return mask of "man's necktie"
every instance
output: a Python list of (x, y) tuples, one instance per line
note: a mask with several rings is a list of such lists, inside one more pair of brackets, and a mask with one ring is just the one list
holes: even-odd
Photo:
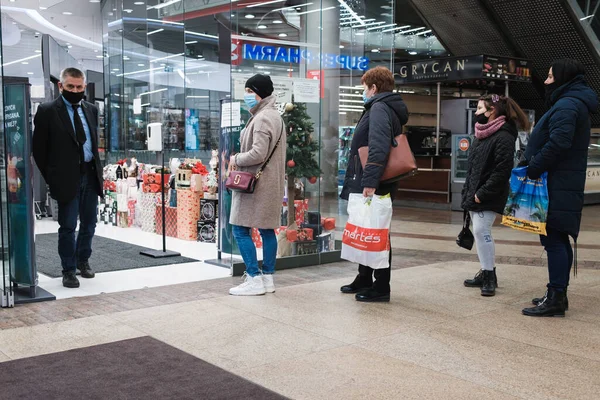
[(84, 145), (87, 139), (86, 138), (85, 132), (82, 121), (78, 112), (78, 110), (80, 106), (79, 104), (73, 104), (74, 116), (74, 121), (76, 136), (78, 143), (82, 146)]

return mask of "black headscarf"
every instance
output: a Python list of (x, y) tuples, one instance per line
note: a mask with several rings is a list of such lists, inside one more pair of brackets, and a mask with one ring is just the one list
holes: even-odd
[(574, 79), (576, 77), (580, 75), (585, 75), (585, 68), (578, 60), (570, 59), (560, 59), (553, 61), (551, 66), (554, 79), (554, 83), (546, 85), (546, 102), (548, 106), (552, 106), (552, 95), (555, 90)]

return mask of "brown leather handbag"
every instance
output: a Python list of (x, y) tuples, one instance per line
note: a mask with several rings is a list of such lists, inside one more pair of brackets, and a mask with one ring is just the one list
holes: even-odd
[[(391, 183), (417, 174), (418, 170), (414, 156), (411, 150), (407, 139), (406, 134), (401, 134), (392, 138), (392, 143), (386, 166), (380, 180), (381, 183)], [(364, 170), (368, 159), (369, 149), (367, 145), (358, 149), (359, 156), (363, 170)]]
[(271, 159), (279, 145), (284, 131), (283, 126), (282, 127), (282, 131), (276, 144), (268, 158), (255, 174), (245, 171), (229, 170), (225, 186), (232, 191), (240, 192), (249, 194), (254, 193), (255, 187), (265, 168)]

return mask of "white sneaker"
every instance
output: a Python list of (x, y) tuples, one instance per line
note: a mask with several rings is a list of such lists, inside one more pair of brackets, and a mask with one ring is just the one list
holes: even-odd
[(274, 293), (275, 291), (274, 278), (272, 274), (268, 274), (266, 275), (262, 275), (263, 279), (263, 283), (265, 288), (266, 293)]
[(230, 295), (241, 296), (252, 296), (263, 295), (266, 293), (261, 274), (254, 277), (244, 274), (244, 282), (238, 286), (230, 289)]

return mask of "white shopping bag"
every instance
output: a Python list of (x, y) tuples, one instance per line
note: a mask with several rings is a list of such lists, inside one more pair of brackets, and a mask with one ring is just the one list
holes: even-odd
[(382, 196), (375, 195), (371, 198), (366, 198), (361, 194), (350, 194), (348, 208), (349, 219), (344, 230), (342, 244), (341, 258), (376, 269), (389, 268), (389, 253), (390, 249), (389, 232), (392, 216), (392, 203), (390, 195)]

